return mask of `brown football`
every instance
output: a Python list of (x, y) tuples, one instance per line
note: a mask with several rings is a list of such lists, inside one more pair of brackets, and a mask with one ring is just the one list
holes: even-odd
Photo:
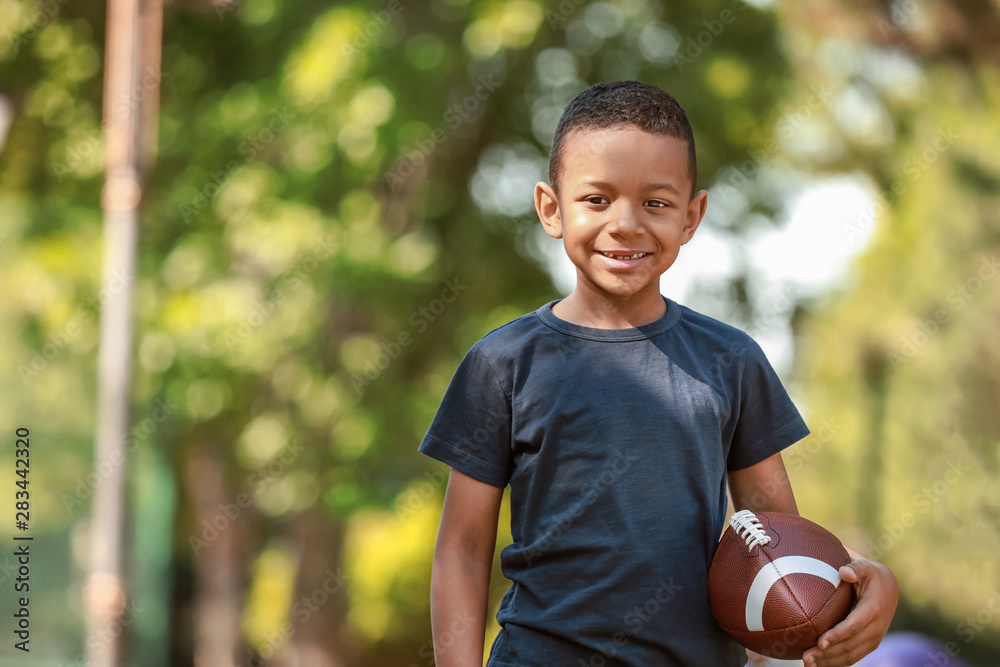
[(852, 560), (837, 537), (817, 524), (796, 515), (774, 512), (754, 512), (743, 510), (733, 514), (716, 550), (709, 570), (708, 585), (711, 610), (721, 629), (743, 646), (757, 653), (773, 658), (796, 659), (816, 644), (820, 635), (845, 618), (852, 607), (854, 597), (852, 584), (841, 582), (838, 569)]

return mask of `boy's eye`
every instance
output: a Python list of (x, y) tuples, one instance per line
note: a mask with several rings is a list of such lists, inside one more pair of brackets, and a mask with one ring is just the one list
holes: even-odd
[[(584, 198), (584, 201), (596, 205), (604, 205), (608, 200), (602, 196), (595, 195)], [(667, 203), (659, 200), (649, 200), (646, 204), (651, 204), (655, 208), (665, 208), (671, 206)]]

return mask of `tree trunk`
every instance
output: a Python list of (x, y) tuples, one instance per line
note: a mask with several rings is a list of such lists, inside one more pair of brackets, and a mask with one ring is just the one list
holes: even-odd
[(320, 506), (314, 506), (289, 518), (286, 527), (286, 535), (299, 557), (297, 578), (290, 621), (294, 630), (280, 664), (286, 667), (348, 667), (355, 664), (356, 649), (348, 633), (346, 586), (348, 574), (343, 571), (342, 562), (344, 539), (344, 527), (340, 522), (330, 518)]
[(179, 548), (193, 550), (194, 594), (192, 619), (193, 627), (193, 663), (195, 667), (227, 667), (244, 663), (239, 650), (241, 643), (241, 612), (243, 604), (243, 564), (239, 552), (240, 537), (248, 528), (249, 518), (244, 510), (232, 520), (222, 509), (233, 504), (225, 489), (225, 464), (213, 442), (201, 441), (191, 449), (184, 471), (193, 517), (193, 537), (200, 541), (192, 542), (187, 537)]

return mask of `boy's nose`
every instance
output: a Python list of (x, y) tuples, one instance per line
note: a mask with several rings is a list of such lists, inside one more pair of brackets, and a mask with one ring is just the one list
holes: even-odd
[(608, 224), (607, 229), (608, 233), (626, 236), (630, 236), (641, 230), (641, 224), (629, 205), (623, 205), (616, 213), (613, 217), (612, 221)]

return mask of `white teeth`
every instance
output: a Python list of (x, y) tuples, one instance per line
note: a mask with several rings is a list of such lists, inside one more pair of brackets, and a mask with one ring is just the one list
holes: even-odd
[(649, 253), (642, 252), (636, 253), (632, 255), (615, 255), (611, 253), (606, 252), (602, 252), (603, 255), (610, 258), (619, 259), (634, 259), (639, 258), (644, 256)]

